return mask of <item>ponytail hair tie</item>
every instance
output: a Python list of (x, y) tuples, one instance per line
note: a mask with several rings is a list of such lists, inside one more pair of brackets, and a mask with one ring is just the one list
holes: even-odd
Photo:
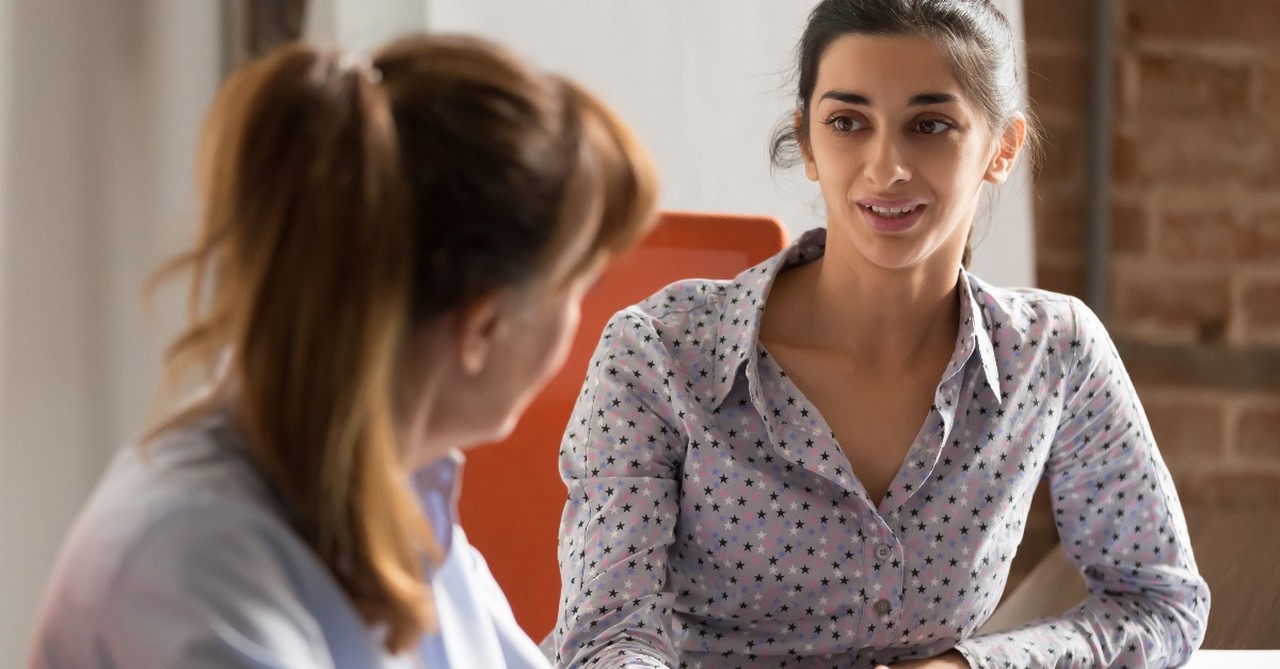
[(346, 51), (339, 57), (338, 66), (343, 72), (351, 72), (364, 77), (372, 83), (377, 84), (382, 81), (382, 73), (372, 62), (368, 55), (350, 51)]

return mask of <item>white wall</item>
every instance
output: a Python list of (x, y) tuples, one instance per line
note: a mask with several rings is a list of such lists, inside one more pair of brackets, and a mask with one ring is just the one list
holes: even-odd
[(218, 78), (218, 3), (159, 0), (0, 0), (0, 251), (0, 538), (0, 667), (22, 666), (37, 599), (64, 532), (112, 451), (138, 429), (156, 380), (164, 323), (174, 322), (172, 304), (163, 302), (156, 320), (144, 317), (138, 296), (143, 277), (193, 229), (195, 209), (191, 166), (198, 123)]
[[(781, 218), (794, 235), (825, 222), (817, 189), (797, 170), (772, 173), (766, 152), (772, 128), (790, 112), (794, 50), (813, 2), (766, 0), (647, 0), (643, 2), (560, 0), (554, 3), (517, 0), (427, 0), (427, 22), (432, 30), (475, 32), (504, 43), (540, 66), (569, 75), (600, 94), (634, 126), (658, 159), (663, 178), (663, 207), (768, 214)], [(977, 254), (975, 269), (986, 278), (999, 284), (1030, 285), (1034, 282), (1029, 191), (1024, 178), (1002, 189), (990, 232)], [(997, 0), (1020, 32), (1022, 20), (1021, 0)]]
[(304, 32), (305, 38), (314, 43), (367, 52), (392, 38), (407, 32), (424, 30), (427, 0), (308, 0), (308, 10)]

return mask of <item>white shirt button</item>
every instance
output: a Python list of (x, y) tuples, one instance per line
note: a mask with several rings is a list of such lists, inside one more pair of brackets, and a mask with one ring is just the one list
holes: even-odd
[(878, 560), (886, 560), (891, 556), (893, 552), (891, 547), (885, 544), (881, 544), (875, 548), (875, 555)]

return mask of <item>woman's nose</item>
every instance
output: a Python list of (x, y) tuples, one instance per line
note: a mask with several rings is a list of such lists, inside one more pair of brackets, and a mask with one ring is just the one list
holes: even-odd
[(911, 174), (903, 148), (899, 145), (900, 140), (886, 133), (874, 139), (869, 148), (869, 153), (865, 169), (866, 176), (876, 187), (885, 188), (911, 180)]

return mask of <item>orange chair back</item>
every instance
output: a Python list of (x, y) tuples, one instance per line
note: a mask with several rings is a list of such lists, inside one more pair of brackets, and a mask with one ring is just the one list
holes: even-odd
[(664, 211), (653, 231), (634, 249), (613, 261), (583, 300), (580, 326), (564, 367), (533, 402), (507, 441), (468, 451), (460, 502), (460, 521), (471, 543), (480, 550), (511, 604), (519, 624), (534, 640), (544, 638), (554, 627), (560, 588), (556, 549), (566, 490), (559, 476), (557, 455), (563, 434), (603, 327), (614, 313), (645, 298), (675, 280), (696, 277), (722, 279), (732, 277), (785, 248), (786, 230), (775, 218)]

